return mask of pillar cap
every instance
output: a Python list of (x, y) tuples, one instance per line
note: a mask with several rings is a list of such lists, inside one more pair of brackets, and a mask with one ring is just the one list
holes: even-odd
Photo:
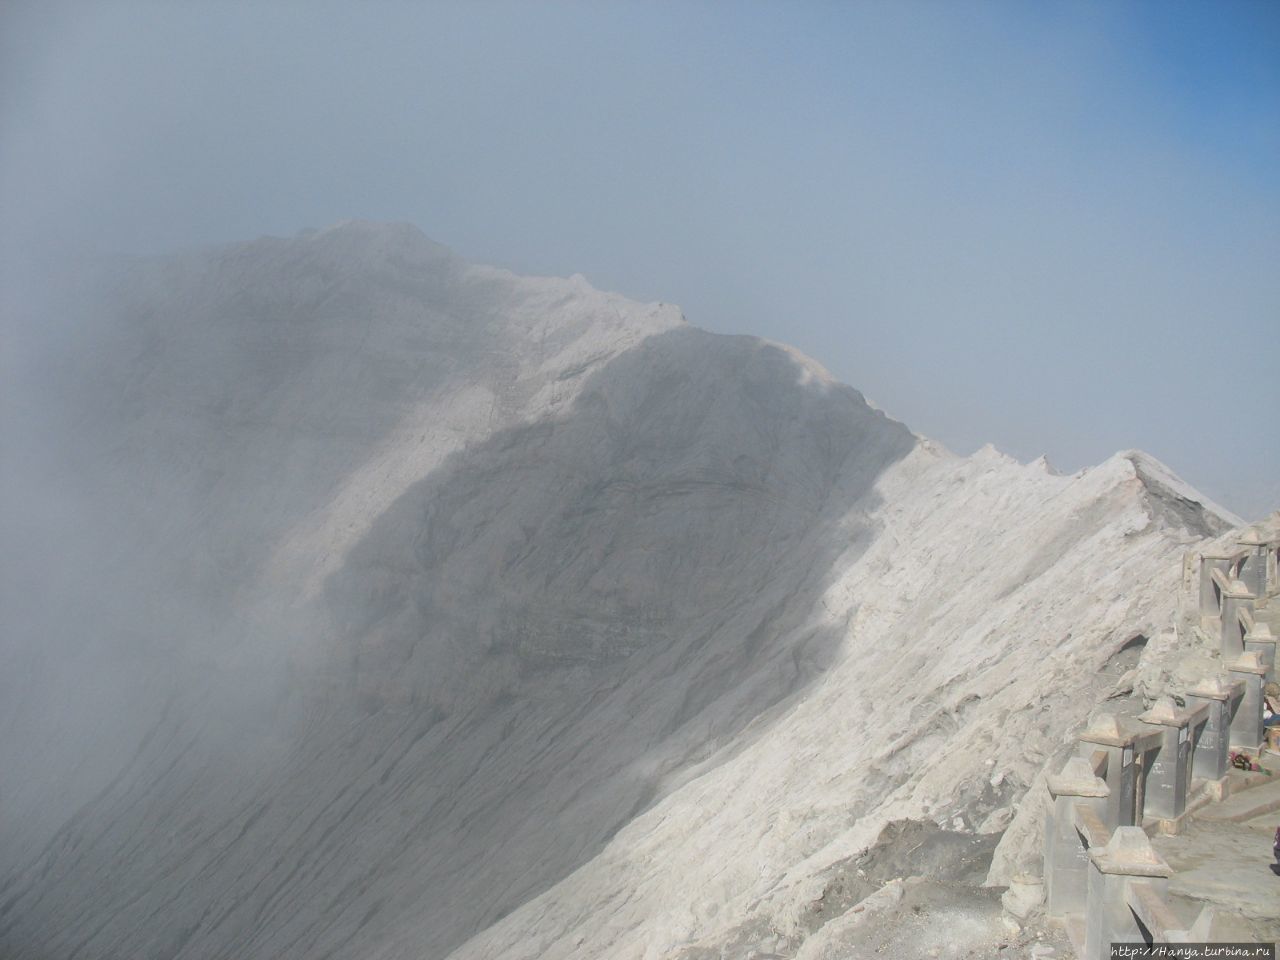
[(1229, 581), (1228, 589), (1223, 594), (1224, 598), (1230, 599), (1253, 600), (1258, 599), (1240, 579), (1233, 579)]
[(1134, 826), (1120, 826), (1113, 831), (1111, 838), (1103, 848), (1089, 851), (1090, 860), (1099, 871), (1106, 874), (1160, 878), (1169, 878), (1173, 871), (1165, 861), (1158, 856), (1142, 828)]
[(1249, 651), (1242, 654), (1234, 661), (1227, 665), (1227, 669), (1233, 673), (1247, 673), (1264, 675), (1270, 671), (1267, 666), (1261, 662), (1261, 657), (1257, 651)]
[(1121, 725), (1117, 717), (1111, 714), (1102, 714), (1093, 720), (1087, 728), (1078, 735), (1079, 740), (1092, 743), (1097, 743), (1110, 746), (1127, 746), (1133, 743), (1137, 738), (1137, 734), (1126, 731)]
[(1214, 675), (1202, 681), (1195, 687), (1188, 691), (1188, 695), (1203, 699), (1224, 700), (1230, 699), (1232, 695), (1232, 685), (1219, 675)]
[(1163, 696), (1158, 698), (1151, 708), (1140, 716), (1139, 720), (1147, 724), (1179, 727), (1187, 725), (1192, 711), (1178, 708), (1172, 698), (1168, 696)]
[(1258, 530), (1250, 528), (1237, 539), (1237, 544), (1254, 546), (1265, 545), (1269, 542), (1262, 536)]
[(1099, 797), (1106, 798), (1111, 792), (1106, 783), (1096, 775), (1087, 760), (1081, 757), (1073, 757), (1068, 760), (1059, 774), (1047, 776), (1046, 783), (1052, 796)]

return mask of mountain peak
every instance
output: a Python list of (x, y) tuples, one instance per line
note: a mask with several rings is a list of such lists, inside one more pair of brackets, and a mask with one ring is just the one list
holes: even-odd
[(1141, 450), (1129, 449), (1114, 454), (1100, 469), (1113, 465), (1127, 469), (1136, 477), (1156, 503), (1175, 512), (1181, 521), (1202, 536), (1216, 536), (1231, 528), (1242, 526), (1244, 522), (1241, 518), (1208, 498), (1177, 476), (1171, 468), (1153, 456)]

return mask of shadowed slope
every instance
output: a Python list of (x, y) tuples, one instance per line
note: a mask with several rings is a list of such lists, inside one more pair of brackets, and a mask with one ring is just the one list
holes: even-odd
[[(323, 593), (296, 616), (327, 639), (307, 639), (307, 660), (296, 667), (288, 706), (228, 719), (216, 704), (163, 720), (138, 761), (23, 869), (7, 878), (0, 899), (0, 942), (11, 955), (323, 956), (371, 948), (412, 920), (430, 927), (417, 950), (437, 956), (589, 860), (614, 832), (719, 750), (739, 746), (742, 729), (823, 669), (840, 637), (838, 629), (800, 629), (836, 554), (875, 531), (831, 524), (855, 505), (868, 514), (878, 503), (871, 486), (886, 466), (915, 448), (911, 434), (776, 346), (680, 328), (641, 341), (602, 365), (596, 353), (553, 374), (545, 368), (507, 402), (528, 421), (466, 444), (395, 498), (329, 574)], [(252, 473), (240, 473), (197, 526), (251, 547), (258, 560), (226, 573), (237, 586), (243, 623), (271, 622), (259, 609), (304, 586), (287, 544), (305, 511), (273, 506), (284, 493)], [(261, 410), (267, 396), (305, 422), (311, 362), (275, 363), (255, 352), (227, 364), (268, 371), (234, 403)], [(323, 487), (307, 471), (307, 458), (332, 472), (304, 429), (297, 443), (270, 429), (249, 445), (287, 443), (305, 492)], [(363, 393), (364, 376), (337, 398), (332, 380), (316, 398), (329, 405), (389, 402)], [(249, 636), (234, 661), (252, 666), (255, 643), (265, 663), (278, 656), (279, 638)], [(220, 516), (247, 503), (260, 535), (228, 534)], [(571, 387), (569, 407), (539, 407), (557, 382)], [(430, 426), (431, 402), (414, 415)], [(268, 299), (262, 322), (277, 323)]]

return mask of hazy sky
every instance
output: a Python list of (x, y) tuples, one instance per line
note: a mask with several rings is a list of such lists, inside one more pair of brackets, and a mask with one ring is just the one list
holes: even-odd
[(964, 453), (987, 441), (1023, 460), (1042, 454), (1071, 471), (1132, 445), (1150, 451), (1211, 496), (1250, 518), (1280, 506), (1280, 4), (1258, 3), (495, 3), (211, 3), (9, 3), (0, 6), (0, 254), (11, 285), (35, 258), (61, 247), (134, 252), (289, 233), (351, 217), (410, 221), (466, 257), (530, 273), (584, 273), (596, 286), (681, 305), (690, 321), (716, 331), (753, 333), (795, 344), (916, 430)]

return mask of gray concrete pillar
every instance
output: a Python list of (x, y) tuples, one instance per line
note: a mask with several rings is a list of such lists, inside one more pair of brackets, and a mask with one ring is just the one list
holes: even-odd
[(1212, 576), (1213, 570), (1220, 570), (1226, 574), (1230, 564), (1230, 554), (1216, 553), (1206, 553), (1201, 555), (1199, 577), (1199, 609), (1202, 618), (1215, 618), (1221, 615), (1221, 593)]
[(1256, 622), (1244, 636), (1245, 653), (1257, 653), (1260, 661), (1266, 669), (1265, 681), (1270, 682), (1276, 680), (1276, 654), (1277, 638), (1272, 634), (1269, 624), (1265, 622)]
[(1107, 753), (1106, 783), (1109, 789), (1104, 818), (1107, 827), (1112, 830), (1119, 826), (1133, 825), (1136, 821), (1137, 775), (1134, 744), (1138, 734), (1123, 728), (1115, 716), (1105, 714), (1099, 716), (1087, 729), (1078, 735), (1077, 754), (1086, 759), (1099, 749)]
[(1044, 876), (1047, 915), (1060, 918), (1070, 915), (1081, 915), (1085, 912), (1089, 862), (1087, 844), (1075, 826), (1075, 809), (1077, 805), (1093, 810), (1102, 818), (1109, 791), (1104, 781), (1095, 775), (1087, 760), (1078, 756), (1068, 760), (1060, 774), (1046, 778), (1052, 806), (1045, 825)]
[(1237, 541), (1241, 550), (1247, 551), (1248, 555), (1240, 571), (1240, 579), (1253, 596), (1260, 599), (1266, 597), (1267, 587), (1269, 544), (1256, 531), (1250, 530)]
[(1126, 886), (1131, 879), (1140, 878), (1150, 883), (1156, 892), (1162, 896), (1166, 893), (1171, 869), (1155, 852), (1145, 834), (1139, 827), (1120, 827), (1113, 834), (1109, 843), (1101, 849), (1089, 851), (1090, 866), (1088, 877), (1084, 960), (1109, 960), (1111, 943), (1146, 943), (1141, 926), (1127, 902)]
[(1263, 718), (1263, 688), (1267, 667), (1261, 663), (1259, 655), (1254, 653), (1243, 653), (1235, 660), (1227, 665), (1228, 675), (1233, 682), (1244, 684), (1244, 694), (1232, 716), (1230, 727), (1230, 746), (1255, 751), (1260, 747), (1264, 739)]
[(1228, 772), (1229, 754), (1229, 736), (1232, 696), (1232, 686), (1216, 676), (1203, 682), (1188, 692), (1185, 698), (1190, 708), (1205, 706), (1208, 710), (1207, 718), (1193, 751), (1192, 776), (1218, 785), (1215, 791), (1220, 799)]
[(1142, 817), (1175, 822), (1184, 815), (1190, 781), (1193, 731), (1191, 723), (1194, 711), (1179, 709), (1171, 698), (1161, 697), (1150, 710), (1140, 716), (1139, 720), (1157, 729), (1160, 734), (1158, 751), (1151, 757), (1146, 777)]

